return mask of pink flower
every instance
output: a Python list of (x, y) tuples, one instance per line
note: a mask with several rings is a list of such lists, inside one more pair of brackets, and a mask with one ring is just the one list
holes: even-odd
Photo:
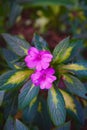
[(32, 47), (28, 50), (28, 55), (25, 57), (25, 61), (28, 67), (31, 68), (36, 68), (36, 70), (40, 70), (48, 68), (50, 64), (49, 64), (51, 61), (53, 57), (49, 51), (43, 50), (38, 50), (37, 48), (33, 47)]
[(31, 79), (34, 85), (37, 86), (39, 85), (41, 89), (48, 89), (52, 87), (52, 82), (56, 80), (56, 76), (53, 76), (53, 75), (55, 72), (56, 71), (52, 68), (47, 68), (47, 69), (39, 71), (37, 71), (33, 74), (31, 75)]

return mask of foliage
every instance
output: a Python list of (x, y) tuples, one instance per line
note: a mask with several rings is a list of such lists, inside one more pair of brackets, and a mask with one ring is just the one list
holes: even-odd
[(26, 8), (31, 9), (32, 7), (34, 11), (35, 10), (32, 16), (34, 19), (34, 28), (39, 28), (39, 30), (42, 34), (43, 33), (49, 29), (50, 28), (51, 28), (57, 32), (58, 31), (63, 32), (61, 33), (66, 33), (66, 32), (71, 34), (75, 37), (84, 38), (82, 37), (86, 38), (86, 33), (87, 25), (86, 27), (87, 21), (87, 13), (86, 13), (87, 8), (87, 4), (86, 0), (82, 1), (83, 0), (53, 0), (36, 0), (17, 0), (13, 1), (9, 0), (3, 0), (1, 3), (2, 7), (1, 5), (0, 12), (1, 12), (0, 21), (0, 31), (3, 32), (4, 32), (10, 28), (21, 19), (21, 15), (22, 11), (26, 9)]
[[(22, 11), (22, 7), (16, 3), (16, 1), (7, 0), (3, 0), (1, 1), (0, 2), (1, 7), (0, 10), (0, 33), (4, 32), (10, 27), (14, 25), (17, 17), (19, 16)], [(13, 14), (14, 12), (14, 16)]]
[[(59, 34), (70, 34), (73, 38), (68, 37), (58, 43), (54, 50), (50, 50), (47, 42), (39, 35), (35, 34), (32, 41), (30, 45), (25, 39), (21, 39), (17, 36), (13, 36), (9, 34), (5, 33), (1, 34), (0, 38), (2, 37), (6, 43), (5, 48), (0, 48), (0, 130), (20, 130), (18, 129), (25, 130), (71, 130), (72, 123), (76, 124), (74, 129), (79, 130), (82, 126), (87, 118), (87, 62), (82, 56), (83, 40), (76, 40), (79, 38), (87, 39), (87, 1), (85, 0), (43, 0), (2, 0), (0, 3), (0, 33), (4, 32), (8, 32), (15, 24), (21, 25), (22, 17), (22, 11), (30, 9), (31, 16), (29, 15), (27, 20), (24, 21), (23, 25), (32, 25), (33, 22), (33, 28), (39, 29), (39, 33), (45, 34), (48, 30), (53, 30)], [(57, 79), (49, 90), (41, 90), (40, 86), (36, 86), (32, 83), (31, 78), (32, 73), (36, 70), (27, 68), (24, 59), (27, 54), (28, 49), (32, 47), (30, 46), (35, 46), (39, 50), (46, 50), (53, 54), (53, 59), (51, 63), (51, 67), (55, 68), (56, 74)], [(0, 40), (0, 47), (2, 44)], [(85, 44), (87, 48), (87, 41)]]
[[(7, 44), (7, 48), (6, 49), (2, 49), (3, 59), (7, 61), (3, 63), (7, 66), (6, 67), (7, 71), (0, 75), (0, 81), (0, 114), (3, 113), (3, 116), (0, 117), (1, 122), (0, 127), (1, 129), (8, 130), (14, 129), (19, 130), (19, 129), (24, 130), (53, 130), (70, 130), (71, 122), (71, 120), (75, 121), (79, 125), (83, 124), (85, 119), (83, 111), (84, 108), (81, 103), (87, 100), (87, 90), (86, 86), (82, 83), (82, 79), (86, 79), (87, 75), (86, 76), (87, 70), (87, 63), (84, 65), (83, 61), (79, 63), (78, 62), (78, 57), (76, 57), (77, 52), (80, 45), (82, 45), (82, 41), (71, 39), (68, 37), (61, 41), (55, 48), (52, 53), (53, 53), (53, 59), (51, 63), (51, 66), (55, 69), (56, 73), (57, 80), (55, 81), (50, 89), (46, 90), (42, 90), (38, 87), (34, 86), (32, 82), (30, 77), (33, 72), (34, 72), (34, 69), (31, 69), (27, 68), (24, 59), (27, 54), (27, 50), (31, 47), (28, 42), (15, 36), (10, 35), (5, 33), (6, 34), (2, 34), (2, 36), (5, 40)], [(32, 45), (41, 50), (42, 49), (48, 50), (50, 51), (46, 41), (41, 37), (36, 34), (35, 34), (32, 41)], [(64, 85), (64, 90), (60, 85), (60, 81), (61, 79)], [(82, 78), (80, 80), (80, 74)]]

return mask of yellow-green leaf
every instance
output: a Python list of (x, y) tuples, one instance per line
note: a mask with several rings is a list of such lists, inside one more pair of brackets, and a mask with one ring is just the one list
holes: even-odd
[(33, 71), (31, 70), (21, 70), (15, 71), (17, 70), (11, 70), (13, 71), (8, 71), (8, 72), (0, 76), (0, 90), (2, 90), (6, 89), (6, 90), (15, 88), (16, 87), (20, 87), (24, 82), (27, 78), (29, 78)]
[(30, 108), (33, 106), (37, 99), (37, 97), (34, 97), (30, 103), (29, 107), (30, 105)]
[[(69, 53), (73, 49), (69, 48), (69, 37), (68, 37), (60, 42), (55, 48), (53, 52), (53, 56), (54, 56), (53, 63), (57, 62), (56, 63), (59, 63), (65, 60), (64, 59), (66, 60), (65, 56), (63, 60), (63, 56), (66, 55), (67, 58), (69, 56)], [(68, 49), (68, 53), (67, 53), (67, 49)], [(69, 48), (69, 49), (68, 48)], [(66, 54), (65, 53), (66, 53)]]
[(9, 34), (3, 33), (2, 35), (5, 40), (7, 43), (7, 44), (11, 50), (15, 53), (20, 56), (25, 56), (27, 51), (30, 47), (29, 43), (23, 39), (20, 38), (16, 36), (13, 36)]
[(61, 63), (65, 61), (71, 56), (71, 52), (73, 51), (74, 46), (71, 46), (71, 44), (69, 40), (69, 37), (65, 39), (60, 42), (55, 48), (53, 52), (54, 60), (53, 58), (53, 63)]
[(87, 70), (87, 67), (86, 67), (82, 65), (76, 64), (70, 64), (62, 66), (62, 69), (71, 70), (78, 71), (83, 70)]
[(83, 98), (87, 99), (87, 89), (86, 88), (80, 80), (76, 77), (69, 74), (65, 74), (67, 75), (62, 75), (65, 77), (63, 79), (66, 86), (69, 92), (73, 94), (77, 95)]
[(57, 62), (60, 63), (67, 60), (70, 56), (73, 49), (73, 47), (68, 47), (70, 48), (67, 48), (65, 52), (60, 56), (59, 57), (58, 59), (57, 57)]
[(77, 114), (77, 111), (76, 106), (74, 100), (71, 95), (63, 90), (60, 89), (60, 91), (62, 94), (63, 95), (66, 107), (66, 109), (70, 109), (72, 111), (76, 114)]
[[(22, 89), (21, 89), (18, 100), (19, 109), (23, 109), (24, 108), (28, 105), (30, 104), (31, 107), (33, 102), (34, 104), (37, 98), (37, 96), (39, 92), (39, 86), (37, 87), (34, 86), (31, 81), (29, 81), (25, 84), (24, 85)], [(30, 102), (33, 101), (32, 103)]]
[(60, 89), (61, 94), (62, 93), (65, 103), (66, 108), (69, 114), (75, 118), (76, 120), (76, 117), (78, 121), (79, 120), (82, 124), (84, 121), (83, 110), (81, 104), (71, 95), (67, 92), (63, 90)]
[(48, 106), (50, 115), (53, 122), (56, 126), (63, 124), (65, 121), (66, 116), (66, 112), (64, 100), (59, 90), (58, 89), (56, 90), (53, 86), (48, 92), (48, 101), (47, 99), (48, 103)]

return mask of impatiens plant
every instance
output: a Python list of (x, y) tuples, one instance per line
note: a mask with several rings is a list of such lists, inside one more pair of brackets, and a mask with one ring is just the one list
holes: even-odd
[(79, 54), (82, 47), (82, 40), (71, 39), (68, 37), (61, 41), (54, 49), (55, 50), (50, 50), (48, 46), (46, 41), (41, 37), (35, 34), (33, 39), (31, 45), (24, 40), (16, 36), (12, 36), (8, 34), (2, 34), (2, 38), (3, 37), (7, 44), (7, 48), (2, 48), (2, 52), (3, 56), (6, 61), (7, 71), (3, 73), (0, 77), (0, 129), (7, 130), (20, 130), (18, 129), (25, 130), (71, 130), (72, 120), (76, 125), (76, 130), (80, 130), (81, 125), (83, 125), (85, 120), (84, 113), (84, 101), (86, 105), (87, 95), (87, 90), (86, 86), (82, 82), (87, 80), (87, 64), (79, 60)]
[(31, 76), (32, 81), (35, 86), (38, 86), (39, 85), (41, 89), (45, 89), (43, 88), (50, 89), (48, 88), (52, 87), (52, 82), (57, 79), (55, 78), (57, 77), (51, 75), (54, 74), (54, 69), (52, 68), (48, 68), (49, 66), (49, 61), (50, 63), (53, 57), (49, 52), (50, 51), (41, 50), (37, 50), (37, 49), (33, 47), (31, 48), (30, 49), (28, 53), (28, 55), (25, 59), (25, 63), (26, 62), (28, 67), (31, 68), (37, 67), (36, 68), (36, 72), (33, 74)]

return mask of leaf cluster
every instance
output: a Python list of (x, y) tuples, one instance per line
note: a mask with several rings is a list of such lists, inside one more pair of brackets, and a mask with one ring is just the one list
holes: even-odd
[[(78, 130), (80, 130), (80, 125), (84, 124), (85, 117), (84, 116), (84, 107), (82, 107), (87, 105), (87, 90), (86, 86), (80, 81), (83, 79), (87, 80), (87, 64), (82, 62), (78, 63), (78, 58), (77, 54), (78, 54), (82, 46), (82, 41), (78, 40), (72, 40), (68, 37), (61, 41), (55, 48), (52, 53), (53, 53), (53, 61), (51, 62), (51, 66), (55, 69), (56, 73), (57, 80), (53, 83), (52, 87), (48, 91), (46, 90), (40, 90), (39, 86), (35, 87), (31, 81), (30, 76), (35, 71), (28, 68), (27, 68), (24, 61), (24, 57), (27, 55), (27, 51), (31, 46), (28, 42), (16, 36), (13, 36), (9, 34), (2, 34), (2, 36), (6, 42), (7, 44), (7, 48), (3, 49), (2, 50), (4, 59), (6, 60), (9, 69), (4, 73), (0, 76), (0, 114), (2, 114), (1, 119), (2, 124), (0, 124), (0, 128), (6, 130), (20, 130), (18, 129), (25, 130), (70, 130), (71, 122), (72, 119), (77, 125), (76, 126), (76, 130), (78, 125)], [(31, 44), (40, 50), (49, 50), (49, 48), (46, 41), (41, 37), (36, 34), (34, 36)], [(62, 82), (62, 85), (59, 83)]]

